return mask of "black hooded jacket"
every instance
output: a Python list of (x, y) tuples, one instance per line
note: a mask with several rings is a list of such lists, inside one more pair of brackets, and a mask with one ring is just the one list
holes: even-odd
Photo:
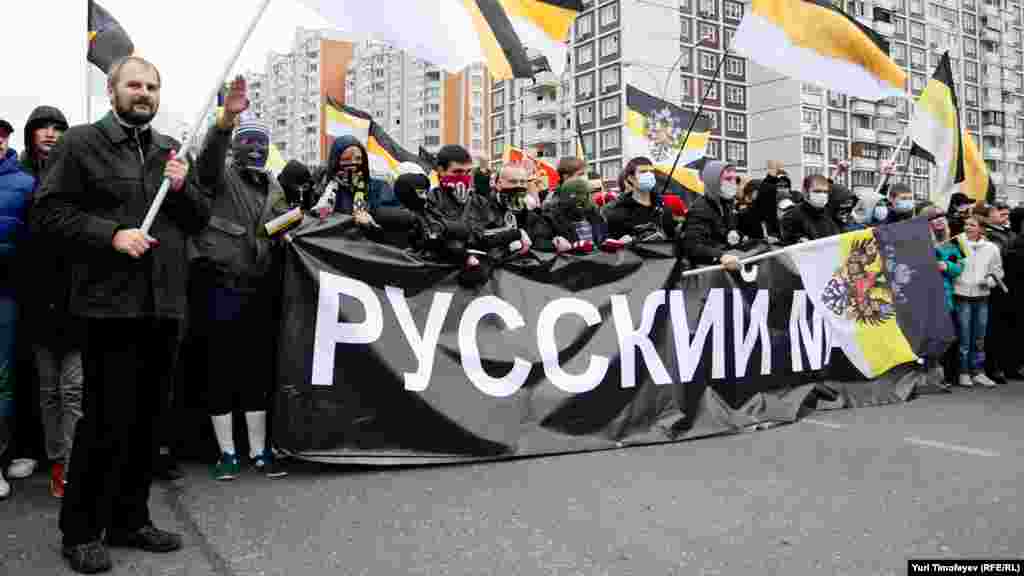
[(781, 223), (781, 239), (784, 244), (795, 244), (804, 239), (813, 240), (841, 234), (842, 230), (827, 205), (821, 209), (814, 208), (805, 200), (791, 210), (784, 218)]
[(310, 210), (313, 205), (313, 196), (312, 191), (313, 177), (307, 166), (293, 159), (288, 161), (277, 177), (278, 181), (282, 188), (289, 204), (293, 206), (300, 206), (305, 210)]
[(40, 159), (35, 158), (32, 153), (34, 149), (33, 140), (33, 132), (50, 124), (55, 124), (63, 131), (68, 130), (68, 122), (60, 110), (51, 106), (39, 106), (33, 110), (28, 119), (24, 128), (24, 148), (20, 160), (23, 169), (37, 180), (36, 185), (37, 189), (44, 175), (45, 167)]
[[(361, 175), (367, 184), (366, 197), (367, 206), (370, 213), (374, 214), (379, 207), (386, 206), (399, 206), (400, 204), (395, 196), (392, 188), (386, 181), (371, 177), (369, 166), (369, 158), (366, 148), (354, 137), (345, 135), (336, 139), (331, 148), (326, 169), (321, 173), (317, 187), (317, 197), (322, 196), (326, 191), (333, 184), (342, 153), (350, 147), (358, 147), (362, 153), (362, 164), (360, 168)], [(343, 214), (351, 214), (353, 209), (354, 197), (351, 191), (339, 190), (336, 195), (335, 204), (335, 212)]]
[(685, 233), (680, 240), (682, 244), (682, 253), (694, 265), (716, 265), (729, 248), (729, 233), (737, 231), (738, 217), (733, 200), (724, 200), (720, 197), (721, 181), (721, 174), (729, 165), (719, 161), (708, 161), (701, 173), (705, 188), (704, 195), (698, 197), (689, 211)]

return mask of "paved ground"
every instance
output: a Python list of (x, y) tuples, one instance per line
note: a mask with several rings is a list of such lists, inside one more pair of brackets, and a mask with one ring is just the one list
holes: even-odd
[[(115, 550), (115, 574), (208, 575), (431, 574), (731, 575), (735, 574), (852, 575), (905, 574), (908, 557), (1024, 557), (1024, 526), (1020, 514), (1024, 497), (1018, 490), (1024, 474), (1024, 382), (993, 390), (958, 390), (956, 394), (927, 396), (907, 404), (818, 414), (797, 424), (748, 434), (615, 451), (472, 465), (373, 470), (297, 465), (288, 479), (273, 481), (251, 476), (227, 484), (210, 481), (205, 468), (193, 466), (184, 485), (155, 487), (152, 502), (157, 524), (185, 532), (187, 550), (167, 557)], [(44, 477), (16, 483), (16, 496), (0, 505), (0, 574), (47, 575), (67, 573), (60, 561), (55, 533), (57, 505), (47, 497)]]

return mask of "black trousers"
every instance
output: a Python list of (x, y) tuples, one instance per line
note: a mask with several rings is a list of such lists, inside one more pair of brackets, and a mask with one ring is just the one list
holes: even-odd
[(70, 465), (70, 476), (60, 512), (59, 523), (65, 545), (76, 545), (100, 539), (105, 532), (132, 532), (150, 523), (148, 504), (154, 449), (154, 423), (160, 411), (161, 384), (170, 369), (178, 332), (178, 321), (151, 319), (87, 319), (83, 361), (84, 373), (83, 416), (77, 425)]
[(1020, 304), (1014, 301), (1015, 294), (1007, 294), (999, 288), (994, 288), (991, 293), (990, 300), (989, 320), (985, 347), (986, 351), (985, 370), (989, 374), (1012, 373), (1019, 366), (1019, 362), (1016, 358), (1017, 352), (1016, 348), (1017, 342), (1015, 336), (1018, 331), (1016, 327), (1017, 308)]

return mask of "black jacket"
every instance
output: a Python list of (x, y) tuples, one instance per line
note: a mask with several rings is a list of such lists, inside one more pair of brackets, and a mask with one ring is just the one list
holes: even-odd
[(631, 194), (625, 193), (612, 203), (604, 206), (600, 213), (607, 222), (608, 236), (615, 238), (620, 238), (626, 235), (636, 236), (637, 228), (646, 225), (659, 226), (671, 239), (675, 226), (670, 210), (660, 209), (654, 206), (645, 206), (636, 201)]
[(201, 187), (214, 192), (209, 225), (199, 234), (190, 239), (190, 259), (197, 268), (212, 276), (218, 284), (237, 289), (258, 291), (269, 279), (274, 263), (275, 241), (267, 235), (263, 224), (288, 211), (288, 204), (283, 191), (275, 179), (264, 175), (248, 175), (236, 167), (226, 165), (226, 157), (231, 139), (231, 131), (215, 128), (209, 130), (204, 147), (196, 163), (196, 174)]
[(842, 230), (827, 206), (820, 210), (815, 209), (805, 201), (793, 208), (781, 222), (781, 239), (784, 244), (794, 244), (804, 239), (813, 240), (841, 234)]
[(123, 126), (109, 113), (95, 124), (76, 126), (67, 131), (51, 153), (47, 175), (39, 191), (31, 218), (34, 231), (53, 235), (61, 240), (60, 247), (71, 259), (70, 311), (79, 316), (105, 318), (129, 318), (152, 317), (180, 319), (185, 316), (187, 269), (186, 237), (201, 231), (209, 222), (210, 198), (190, 177), (181, 191), (169, 192), (149, 234), (160, 242), (139, 260), (118, 252), (111, 245), (117, 230), (139, 227), (163, 179), (163, 173), (170, 151), (178, 149), (178, 142), (153, 130), (131, 130)]
[(705, 185), (705, 193), (696, 199), (688, 213), (685, 231), (680, 239), (683, 254), (694, 265), (710, 265), (717, 264), (730, 247), (729, 238), (731, 232), (735, 232), (735, 240), (739, 243), (738, 218), (733, 201), (720, 199), (720, 177), (727, 165), (718, 161), (708, 161), (702, 172), (702, 179)]

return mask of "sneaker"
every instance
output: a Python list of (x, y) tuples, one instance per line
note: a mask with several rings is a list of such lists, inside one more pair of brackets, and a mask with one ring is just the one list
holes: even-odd
[(988, 376), (994, 382), (1000, 385), (1004, 385), (1007, 384), (1007, 379), (1002, 372), (993, 373)]
[(10, 496), (11, 490), (10, 484), (6, 480), (2, 472), (0, 472), (0, 500), (4, 500)]
[(265, 449), (262, 455), (257, 456), (252, 459), (252, 466), (254, 470), (263, 474), (268, 478), (280, 478), (288, 475), (288, 472), (278, 464), (272, 453), (269, 449)]
[(134, 548), (153, 553), (166, 553), (181, 549), (183, 544), (180, 535), (158, 529), (151, 525), (147, 525), (134, 532), (125, 534), (110, 534), (107, 539), (110, 547), (117, 547)]
[(20, 479), (27, 478), (32, 475), (37, 465), (37, 461), (29, 458), (19, 458), (13, 460), (9, 466), (7, 472), (7, 477), (14, 479)]
[(983, 373), (978, 373), (973, 378), (974, 383), (975, 383), (988, 388), (993, 388), (998, 385), (987, 376)]
[(67, 559), (72, 570), (82, 574), (93, 574), (110, 571), (113, 567), (108, 550), (101, 542), (97, 541), (73, 546), (63, 546), (62, 555)]
[(974, 383), (971, 378), (968, 374), (960, 374), (959, 379), (959, 385), (963, 387), (967, 387), (968, 388), (973, 387)]
[(54, 463), (51, 468), (50, 488), (50, 492), (52, 496), (58, 499), (62, 499), (64, 495), (65, 483), (65, 467), (63, 463)]
[(229, 453), (223, 453), (221, 457), (215, 466), (213, 472), (213, 476), (215, 480), (226, 481), (235, 479), (240, 472), (240, 465), (237, 456)]

